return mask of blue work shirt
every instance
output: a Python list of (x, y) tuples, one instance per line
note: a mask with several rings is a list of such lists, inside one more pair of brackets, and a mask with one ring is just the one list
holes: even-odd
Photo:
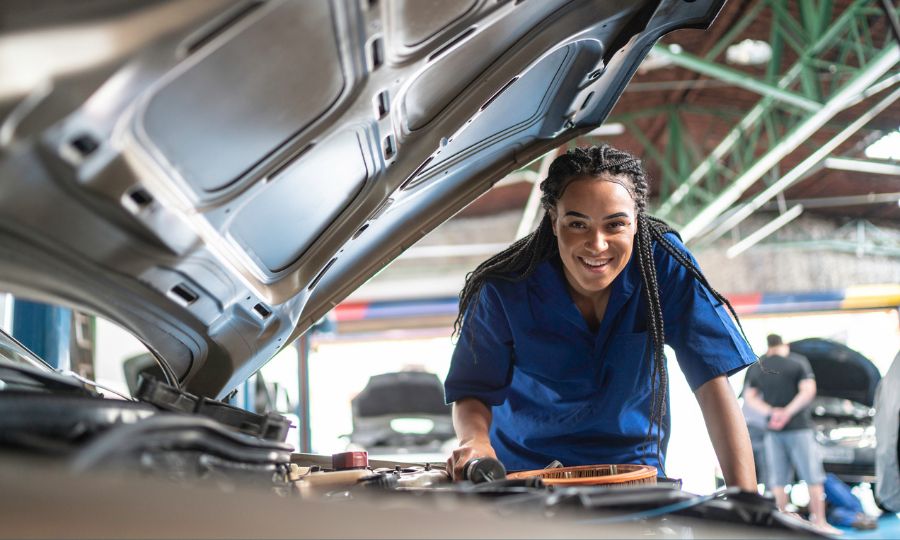
[[(492, 407), (491, 443), (499, 458), (511, 470), (540, 469), (557, 459), (567, 466), (612, 463), (642, 463), (657, 466), (656, 425), (651, 440), (646, 439), (650, 424), (652, 392), (646, 310), (636, 251), (613, 284), (606, 311), (598, 330), (592, 331), (570, 296), (558, 255), (540, 264), (531, 276), (519, 281), (487, 280), (466, 315), (444, 387), (448, 404), (471, 396)], [(653, 251), (661, 297), (666, 343), (671, 346), (692, 391), (718, 375), (735, 373), (757, 360), (726, 310), (698, 281), (661, 246), (654, 243)], [(677, 236), (669, 233), (667, 238), (693, 260)], [(662, 455), (670, 434), (664, 429)], [(670, 425), (667, 412), (663, 425)]]

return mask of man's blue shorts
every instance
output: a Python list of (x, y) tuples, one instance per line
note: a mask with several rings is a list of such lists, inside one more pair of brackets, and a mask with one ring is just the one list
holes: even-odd
[(765, 445), (766, 467), (768, 471), (767, 483), (770, 488), (783, 486), (793, 483), (794, 479), (793, 471), (797, 472), (797, 479), (804, 481), (809, 485), (823, 484), (825, 477), (825, 473), (822, 463), (822, 458), (812, 430), (808, 429), (781, 431), (767, 431), (765, 439)]

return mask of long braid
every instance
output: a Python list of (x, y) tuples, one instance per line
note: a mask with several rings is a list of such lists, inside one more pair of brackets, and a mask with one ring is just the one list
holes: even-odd
[(556, 246), (550, 223), (549, 217), (545, 215), (537, 229), (533, 232), (512, 244), (507, 248), (482, 263), (466, 276), (464, 288), (461, 290), (458, 314), (454, 324), (454, 336), (460, 332), (464, 315), (483, 285), (486, 279), (492, 277), (507, 280), (520, 280), (530, 275), (540, 263), (552, 256), (555, 251)]
[[(657, 420), (660, 424), (656, 434), (657, 462), (664, 468), (660, 453), (662, 445), (661, 436), (662, 426), (666, 413), (666, 396), (668, 384), (667, 366), (664, 353), (665, 331), (657, 275), (652, 253), (651, 234), (646, 214), (640, 213), (638, 217), (638, 227), (636, 244), (644, 287), (644, 297), (647, 303), (649, 323), (647, 327), (652, 344), (651, 369), (651, 389), (653, 397), (651, 404), (651, 419)], [(647, 439), (652, 437), (653, 421), (648, 427)]]
[(667, 232), (674, 232), (666, 223), (659, 219), (648, 215), (647, 217), (651, 224), (650, 228), (654, 239), (683, 266), (690, 272), (693, 277), (702, 284), (719, 303), (725, 305), (737, 324), (745, 340), (747, 339), (737, 313), (728, 299), (714, 288), (709, 283), (702, 272), (696, 264), (673, 244), (670, 239), (664, 236)]
[(454, 325), (454, 336), (462, 331), (464, 317), (487, 279), (494, 278), (516, 281), (529, 277), (541, 263), (558, 254), (558, 248), (547, 211), (554, 209), (559, 199), (571, 181), (584, 176), (598, 176), (621, 185), (632, 195), (637, 211), (637, 229), (634, 241), (638, 256), (638, 264), (644, 287), (643, 297), (646, 303), (648, 339), (651, 343), (649, 358), (652, 396), (650, 416), (646, 442), (650, 443), (656, 425), (656, 458), (665, 475), (664, 464), (661, 458), (662, 436), (667, 409), (668, 376), (664, 352), (665, 332), (660, 292), (653, 252), (654, 242), (670, 254), (721, 303), (726, 305), (740, 327), (740, 322), (735, 311), (727, 299), (712, 287), (692, 260), (673, 244), (665, 235), (674, 231), (664, 222), (646, 213), (646, 207), (649, 196), (649, 183), (638, 159), (628, 153), (605, 145), (574, 149), (559, 157), (551, 164), (547, 178), (541, 182), (542, 204), (545, 214), (537, 230), (481, 264), (472, 272), (467, 275), (465, 285), (460, 294), (459, 310)]

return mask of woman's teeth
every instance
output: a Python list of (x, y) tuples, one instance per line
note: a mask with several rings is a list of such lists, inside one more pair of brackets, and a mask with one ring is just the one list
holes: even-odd
[(587, 266), (594, 268), (600, 268), (607, 265), (611, 260), (610, 258), (604, 259), (588, 259), (580, 257), (579, 256), (579, 260)]

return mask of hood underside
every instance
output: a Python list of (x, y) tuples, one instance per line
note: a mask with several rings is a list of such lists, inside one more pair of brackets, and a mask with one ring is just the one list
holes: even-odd
[(567, 0), (423, 2), (418, 0), (284, 1), (187, 0), (168, 2), (93, 2), (80, 12), (73, 2), (9, 2), (3, 8), (7, 29), (0, 39), (5, 58), (17, 58), (0, 77), (0, 281), (12, 293), (77, 306), (116, 321), (140, 338), (160, 359), (169, 381), (203, 396), (222, 397), (418, 239), (490, 188), (493, 183), (550, 149), (600, 126), (649, 48), (661, 35), (679, 28), (709, 26), (722, 1), (585, 1)]
[(805, 356), (808, 360), (816, 378), (817, 395), (851, 400), (869, 407), (874, 405), (875, 391), (881, 378), (878, 368), (867, 358), (858, 352), (842, 344), (822, 338), (809, 338), (790, 343), (791, 352)]

